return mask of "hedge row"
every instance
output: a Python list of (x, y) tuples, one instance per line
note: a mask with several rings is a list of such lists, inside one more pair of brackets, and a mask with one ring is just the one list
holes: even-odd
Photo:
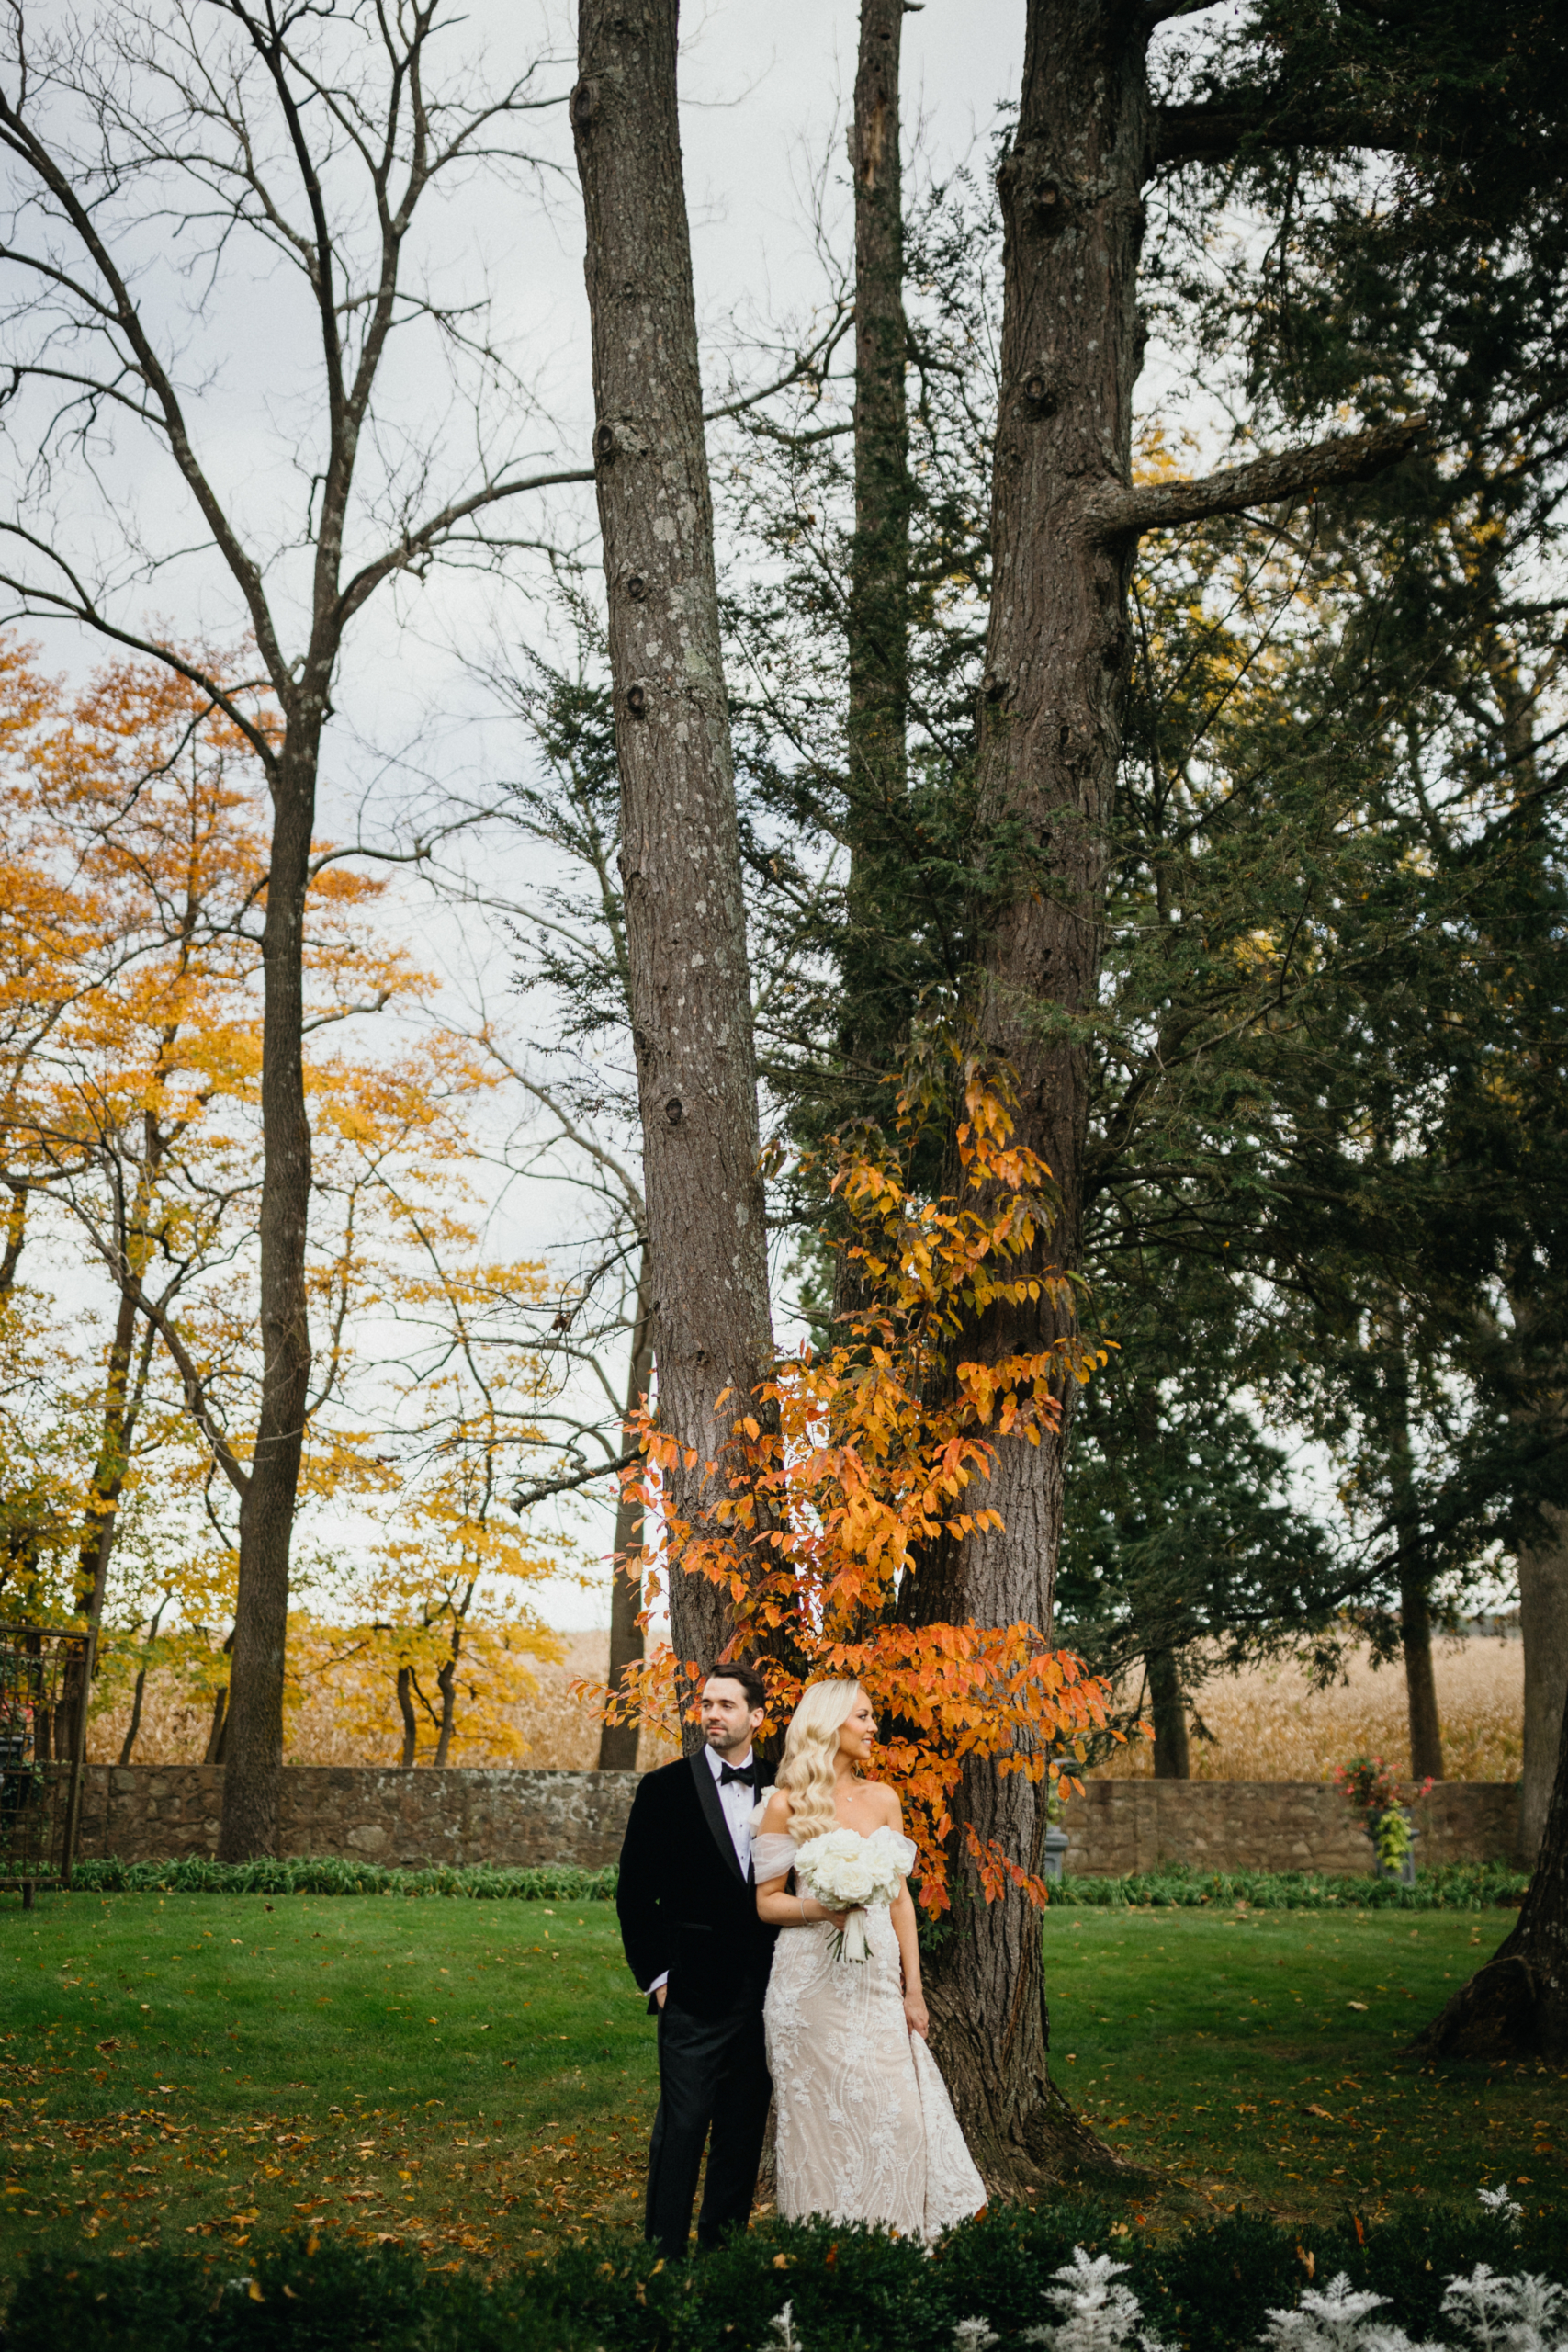
[(75, 1890), (92, 1893), (166, 1893), (344, 1895), (393, 1894), (582, 1902), (614, 1901), (617, 1874), (614, 1867), (593, 1871), (568, 1865), (504, 1869), (483, 1865), (406, 1870), (333, 1857), (301, 1857), (225, 1863), (197, 1855), (175, 1860), (130, 1863), (111, 1859), (79, 1860), (73, 1874)]
[(1043, 2294), (1076, 2245), (1122, 2261), (1145, 2328), (1168, 2345), (1231, 2352), (1257, 2345), (1270, 2310), (1292, 2310), (1311, 2279), (1320, 2290), (1336, 2272), (1391, 2300), (1385, 2315), (1420, 2341), (1445, 2341), (1444, 2284), (1479, 2263), (1568, 2282), (1568, 2253), (1560, 2222), (1543, 2211), (1517, 2222), (1414, 2210), (1387, 2222), (1299, 2229), (1241, 2214), (1173, 2238), (1152, 2240), (1109, 2207), (1077, 2202), (1031, 2213), (1002, 2208), (951, 2233), (931, 2258), (914, 2244), (853, 2226), (762, 2224), (717, 2253), (675, 2268), (657, 2263), (650, 2249), (605, 2236), (490, 2281), (472, 2272), (433, 2270), (412, 2254), (293, 2239), (213, 2258), (159, 2253), (35, 2257), (8, 2312), (6, 2352), (254, 2352), (372, 2346), (400, 2352), (781, 2352), (781, 2313), (798, 2352), (953, 2352), (955, 2342), (993, 2339), (1010, 2352), (1053, 2317)]
[[(110, 1859), (78, 1861), (73, 1883), (82, 1891), (98, 1893), (299, 1894), (432, 1895), (574, 1902), (614, 1901), (617, 1874), (614, 1867), (593, 1871), (567, 1866), (506, 1869), (482, 1865), (408, 1870), (330, 1857), (297, 1858), (231, 1864), (189, 1856), (169, 1861), (129, 1863)], [(1120, 1878), (1066, 1875), (1053, 1893), (1052, 1903), (1079, 1907), (1246, 1906), (1257, 1909), (1370, 1908), (1475, 1911), (1520, 1902), (1529, 1881), (1525, 1874), (1499, 1864), (1454, 1864), (1419, 1872), (1413, 1887), (1370, 1876), (1253, 1872), (1209, 1873), (1181, 1866)]]
[(1412, 1887), (1386, 1878), (1321, 1873), (1209, 1872), (1180, 1865), (1115, 1879), (1066, 1874), (1052, 1901), (1077, 1907), (1245, 1905), (1258, 1909), (1371, 1909), (1474, 1911), (1521, 1903), (1529, 1875), (1502, 1862), (1447, 1864), (1418, 1872)]

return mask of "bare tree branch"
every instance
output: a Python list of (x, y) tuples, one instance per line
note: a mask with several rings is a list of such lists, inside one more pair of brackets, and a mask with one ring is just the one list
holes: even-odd
[(597, 1478), (622, 1473), (640, 1458), (640, 1449), (632, 1449), (612, 1461), (585, 1467), (575, 1473), (519, 1489), (510, 1498), (510, 1507), (520, 1515), (537, 1502), (565, 1492), (577, 1490)]
[(1429, 428), (1425, 413), (1358, 435), (1333, 436), (1298, 450), (1286, 451), (1205, 477), (1104, 490), (1088, 502), (1088, 518), (1100, 537), (1114, 538), (1190, 523), (1298, 498), (1323, 487), (1367, 480), (1404, 458)]
[(1361, 113), (1336, 112), (1314, 115), (1292, 107), (1284, 94), (1262, 93), (1246, 104), (1230, 100), (1164, 107), (1156, 111), (1151, 145), (1152, 166), (1156, 171), (1192, 163), (1217, 164), (1232, 161), (1252, 141), (1266, 142), (1270, 153), (1295, 148), (1364, 149), (1391, 153), (1407, 153), (1416, 143), (1417, 127), (1410, 117), (1370, 108)]

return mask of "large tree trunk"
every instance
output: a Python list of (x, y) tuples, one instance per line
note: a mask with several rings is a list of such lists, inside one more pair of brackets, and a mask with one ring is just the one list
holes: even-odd
[(1150, 1708), (1154, 1729), (1154, 1777), (1160, 1779), (1187, 1780), (1190, 1778), (1190, 1741), (1185, 1694), (1181, 1687), (1178, 1660), (1175, 1653), (1168, 1649), (1152, 1651), (1145, 1661)]
[(405, 1664), (399, 1666), (396, 1676), (396, 1695), (402, 1725), (402, 1740), (400, 1757), (400, 1768), (407, 1770), (413, 1770), (417, 1751), (418, 1725), (412, 1697), (413, 1673), (412, 1667)]
[(1553, 1788), (1534, 1871), (1517, 1923), (1495, 1955), (1453, 1996), (1418, 2039), (1414, 2049), (1426, 2057), (1498, 2059), (1540, 2058), (1557, 2064), (1568, 2060), (1568, 1714), (1560, 1732)]
[(1545, 1829), (1568, 1702), (1568, 1510), (1543, 1504), (1540, 1514), (1557, 1540), (1519, 1546), (1517, 1557), (1521, 1633), (1524, 1656), (1523, 1748), (1521, 1787), (1520, 1851), (1526, 1867), (1534, 1867)]
[[(980, 1023), (987, 1046), (1017, 1074), (1019, 1140), (1042, 1154), (1061, 1190), (1062, 1215), (1039, 1263), (1076, 1266), (1080, 1250), (1088, 1080), (1082, 1028), (1095, 1002), (1128, 639), (1123, 609), (1133, 539), (1109, 540), (1090, 513), (1095, 495), (1129, 481), (1132, 394), (1139, 356), (1136, 278), (1148, 145), (1145, 12), (1128, 0), (1030, 0), (1019, 122), (998, 177), (1005, 227), (1002, 362), (992, 506), (993, 592), (987, 648), (978, 777), (980, 842), (1008, 833), (1007, 884), (979, 909)], [(985, 1905), (971, 1867), (955, 1852), (962, 1928), (938, 1954), (931, 1989), (942, 2064), (987, 2181), (1003, 2195), (1110, 2155), (1067, 2110), (1047, 2076), (1048, 2025), (1038, 1919), (1014, 1900)], [(1072, 1385), (1065, 1383), (1063, 1430), (1036, 1446), (1001, 1440), (987, 1501), (999, 1509), (1005, 1527), (921, 1565), (916, 1604), (922, 1618), (1051, 1626)], [(1043, 1789), (976, 1765), (966, 1773), (955, 1815), (1025, 1867), (1037, 1866), (1046, 1825)], [(993, 1309), (972, 1338), (983, 1358), (1049, 1344), (1066, 1332), (1043, 1290), (1040, 1307)]]
[(1443, 1726), (1437, 1712), (1437, 1677), (1432, 1667), (1432, 1595), (1425, 1570), (1411, 1453), (1411, 1358), (1404, 1354), (1404, 1320), (1396, 1311), (1387, 1322), (1387, 1367), (1384, 1371), (1384, 1433), (1389, 1459), (1389, 1490), (1394, 1502), (1394, 1532), (1399, 1540), (1399, 1641), (1405, 1668), (1405, 1714), (1411, 1726), (1411, 1776), (1419, 1781), (1443, 1779)]
[[(901, 812), (908, 788), (909, 493), (899, 85), (903, 0), (862, 0), (849, 153), (854, 191), (855, 288), (854, 518), (846, 611), (848, 688), (845, 831), (849, 853), (844, 928), (840, 961), (842, 1008), (839, 1043), (850, 1115), (875, 1110), (879, 1082), (897, 1066), (907, 1041), (904, 1010), (888, 958), (883, 882), (904, 838)], [(834, 1250), (834, 1337), (847, 1340), (846, 1321), (864, 1312), (870, 1297), (863, 1267), (843, 1246)]]
[(1413, 1779), (1440, 1781), (1444, 1776), (1444, 1764), (1433, 1655), (1428, 1589), (1417, 1565), (1401, 1568), (1401, 1637), (1407, 1693), (1407, 1706)]
[(1445, 1776), (1431, 1636), (1429, 1587), (1423, 1560), (1412, 1463), (1409, 1363), (1401, 1329), (1393, 1327), (1388, 1373), (1390, 1470), (1396, 1535), (1400, 1549), (1401, 1638), (1406, 1685), (1412, 1778), (1439, 1781)]
[[(669, 1504), (699, 1540), (719, 1534), (724, 1477), (706, 1474), (771, 1365), (772, 1342), (746, 936), (730, 736), (722, 662), (689, 243), (676, 107), (677, 0), (651, 0), (633, 13), (608, 0), (581, 0), (578, 83), (570, 102), (587, 219), (587, 265), (596, 418), (594, 450), (622, 798), (621, 858), (648, 1212), (648, 1263), (661, 1426), (698, 1458), (670, 1477)], [(675, 1654), (705, 1672), (731, 1638), (731, 1614), (721, 1589), (691, 1572), (675, 1577), (670, 1599)]]
[(276, 771), (264, 944), (263, 1070), (264, 1170), (260, 1216), (260, 1312), (263, 1384), (252, 1467), (240, 1511), (240, 1556), (219, 1854), (225, 1860), (275, 1854), (277, 1847), (283, 1747), (283, 1701), (291, 1540), (300, 1464), (310, 1361), (305, 1265), (311, 1176), (311, 1141), (303, 1083), (303, 939), (322, 687), (313, 720), (294, 721)]
[[(640, 1618), (642, 1603), (641, 1572), (637, 1558), (643, 1541), (643, 1510), (634, 1491), (622, 1487), (616, 1510), (607, 1684), (612, 1694), (623, 1690), (629, 1667), (641, 1662), (646, 1652)], [(623, 1449), (633, 1442), (631, 1418), (645, 1403), (654, 1370), (646, 1277), (639, 1284), (628, 1374)], [(597, 1764), (601, 1770), (635, 1770), (639, 1726), (634, 1722), (603, 1725)]]
[[(1080, 1258), (1088, 1080), (1082, 1028), (1095, 1003), (1128, 641), (1124, 605), (1133, 540), (1108, 541), (1090, 513), (1097, 493), (1129, 479), (1133, 389), (1141, 348), (1135, 300), (1148, 130), (1143, 11), (1086, 0), (1030, 0), (1019, 128), (998, 176), (1005, 226), (1002, 362), (991, 522), (994, 572), (981, 723), (977, 815), (982, 842), (1005, 830), (1011, 835), (1004, 882), (979, 910), (980, 1023), (987, 1046), (1016, 1073), (1019, 1137), (1045, 1159), (1061, 1192), (1061, 1215), (1040, 1261), (1073, 1268)], [(1022, 1617), (1049, 1629), (1061, 1512), (1067, 1411), (1057, 1441), (1003, 1442), (991, 1494), (1006, 1529), (965, 1546), (961, 1580), (986, 1623)], [(1043, 1293), (1039, 1306), (993, 1310), (977, 1336), (986, 1356), (1050, 1344), (1068, 1329)]]
[(849, 142), (854, 191), (855, 285), (854, 524), (847, 606), (849, 867), (843, 967), (844, 1012), (842, 1047), (852, 1084), (876, 1083), (897, 1059), (901, 1035), (901, 1006), (890, 999), (879, 881), (902, 834), (900, 813), (907, 789), (908, 650), (910, 493), (906, 385), (907, 330), (904, 308), (899, 94), (902, 0), (862, 0), (853, 118)]

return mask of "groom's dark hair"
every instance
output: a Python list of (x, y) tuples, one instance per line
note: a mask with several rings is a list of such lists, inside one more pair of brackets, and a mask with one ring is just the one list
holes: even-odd
[(728, 1679), (738, 1683), (745, 1694), (749, 1713), (766, 1707), (766, 1690), (761, 1677), (752, 1666), (743, 1659), (716, 1664), (704, 1679)]

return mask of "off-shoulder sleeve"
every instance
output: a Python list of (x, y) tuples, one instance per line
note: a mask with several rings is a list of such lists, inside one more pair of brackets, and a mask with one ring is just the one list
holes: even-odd
[(751, 1860), (756, 1880), (760, 1883), (784, 1874), (794, 1866), (797, 1850), (795, 1841), (787, 1836), (776, 1833), (765, 1833), (754, 1837), (751, 1847)]
[(888, 1835), (896, 1851), (897, 1867), (902, 1873), (907, 1876), (918, 1859), (918, 1849), (914, 1841), (900, 1833), (889, 1831)]

